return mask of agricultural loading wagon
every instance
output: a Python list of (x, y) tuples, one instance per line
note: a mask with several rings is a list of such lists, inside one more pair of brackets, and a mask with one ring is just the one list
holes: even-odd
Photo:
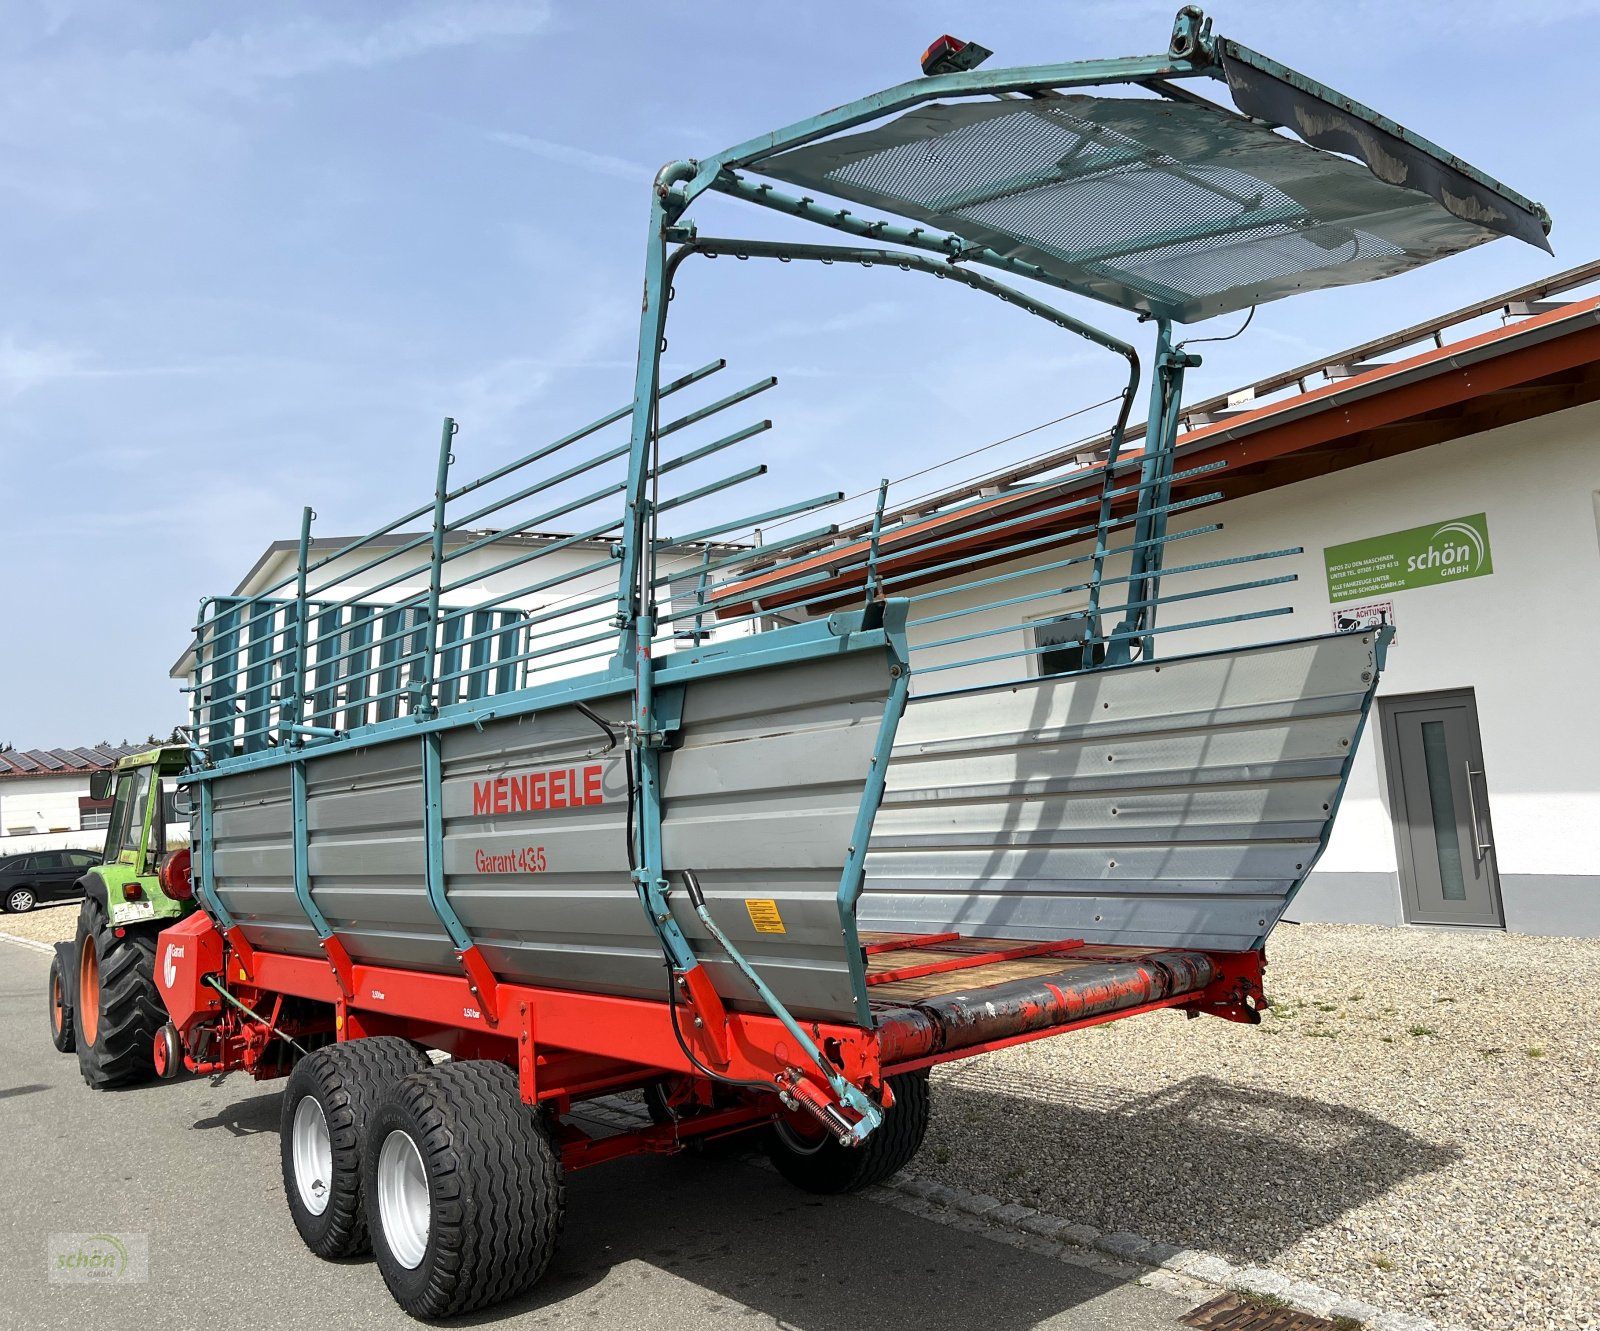
[[(157, 1070), (289, 1076), (281, 1117), (285, 1192), (297, 1229), (326, 1258), (372, 1248), (388, 1288), (416, 1316), (457, 1314), (525, 1291), (545, 1269), (562, 1222), (564, 1172), (635, 1152), (758, 1138), (783, 1176), (815, 1192), (839, 1192), (883, 1178), (912, 1159), (926, 1127), (932, 1064), (1159, 1008), (1257, 1022), (1265, 939), (1324, 848), (1383, 663), (1387, 629), (1167, 656), (1164, 637), (1287, 613), (1258, 603), (1288, 551), (1170, 563), (1168, 546), (1217, 528), (1167, 529), (1173, 513), (1219, 497), (1173, 500), (1182, 377), (1197, 361), (1172, 328), (1321, 287), (1378, 279), (1506, 234), (1547, 249), (1544, 211), (1402, 127), (1235, 42), (1185, 7), (1162, 54), (982, 72), (983, 48), (942, 38), (924, 57), (924, 76), (699, 160), (670, 163), (654, 182), (633, 401), (597, 422), (465, 483), (452, 479), (454, 424), (445, 424), (433, 502), (315, 558), (307, 509), (295, 575), (257, 595), (209, 600), (196, 629), (191, 765), (183, 779), (197, 806), (192, 880), (176, 868), (161, 881), (201, 907), (159, 935), (153, 979), (170, 1020), (152, 1035)], [(667, 304), (697, 259), (716, 257), (908, 271), (1000, 298), (1119, 360), (1120, 403), (1092, 498), (1014, 486), (929, 516), (878, 506), (861, 531), (826, 524), (779, 538), (780, 525), (839, 503), (832, 492), (729, 521), (684, 522), (682, 512), (760, 474), (756, 465), (697, 481), (694, 470), (768, 428), (762, 420), (705, 440), (685, 434), (770, 386), (771, 379), (682, 410), (721, 362), (663, 379)], [(1102, 301), (1155, 323), (1147, 425), (1139, 448), (1128, 422), (1142, 370), (1134, 346), (999, 280), (1008, 276)], [(707, 191), (845, 234), (830, 245), (704, 237), (688, 213)], [(1077, 596), (1069, 667), (1039, 676), (1016, 643), (1032, 600)], [(653, 1124), (609, 1135), (582, 1126), (583, 1101), (642, 1088)], [(1190, 90), (1197, 78), (1225, 86), (1236, 112)], [(1042, 568), (1062, 576), (1048, 594), (1018, 587)], [(628, 432), (613, 445), (577, 447), (614, 424)], [(558, 521), (572, 536), (516, 545)]]

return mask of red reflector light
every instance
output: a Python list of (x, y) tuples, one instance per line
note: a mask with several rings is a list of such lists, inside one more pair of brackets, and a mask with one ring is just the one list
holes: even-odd
[(122, 890), (125, 900), (132, 901), (141, 899), (143, 895), (143, 890), (141, 885), (135, 882), (131, 882), (124, 885)]
[(941, 36), (923, 52), (920, 63), (924, 74), (932, 74), (943, 62), (963, 49), (966, 43), (947, 34)]

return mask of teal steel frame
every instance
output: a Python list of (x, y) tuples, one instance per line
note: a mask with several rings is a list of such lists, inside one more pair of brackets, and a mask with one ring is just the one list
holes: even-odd
[[(669, 302), (678, 268), (692, 255), (856, 263), (933, 274), (1007, 301), (1125, 360), (1128, 374), (1107, 458), (1097, 520), (1089, 527), (1012, 546), (1014, 552), (1092, 534), (1094, 551), (1059, 563), (1091, 562), (1083, 670), (1109, 668), (1153, 657), (1157, 634), (1281, 613), (1260, 611), (1175, 625), (1157, 625), (1164, 545), (1169, 514), (1202, 500), (1171, 501), (1183, 374), (1200, 360), (1174, 341), (1170, 320), (1157, 319), (1147, 435), (1137, 464), (1123, 458), (1123, 434), (1140, 379), (1140, 359), (1133, 345), (974, 269), (1078, 291), (1034, 264), (924, 226), (869, 219), (752, 180), (741, 172), (780, 152), (937, 99), (1050, 94), (1073, 88), (1132, 83), (1172, 97), (1171, 79), (1224, 78), (1224, 55), (1332, 99), (1340, 96), (1243, 48), (1214, 38), (1202, 13), (1188, 5), (1177, 16), (1167, 51), (1148, 56), (936, 75), (901, 84), (704, 157), (663, 166), (652, 187), (632, 401), (597, 421), (452, 490), (454, 420), (443, 423), (433, 501), (313, 561), (310, 510), (303, 517), (295, 575), (253, 597), (202, 606), (196, 695), (195, 761), (185, 780), (200, 785), (200, 892), (230, 936), (237, 927), (215, 892), (213, 781), (234, 773), (289, 764), (293, 807), (295, 891), (337, 971), (337, 937), (312, 896), (305, 765), (316, 756), (397, 739), (421, 744), (423, 770), (427, 892), (430, 903), (493, 1021), (493, 977), (448, 899), (444, 871), (439, 737), (445, 730), (597, 699), (627, 698), (626, 753), (633, 797), (632, 880), (668, 964), (693, 1004), (709, 980), (673, 909), (674, 875), (688, 884), (694, 913), (799, 1044), (846, 1110), (834, 1123), (842, 1138), (860, 1140), (881, 1120), (881, 1107), (843, 1079), (708, 913), (693, 877), (696, 866), (664, 862), (661, 758), (681, 724), (682, 686), (726, 674), (862, 651), (880, 654), (890, 682), (836, 897), (857, 1021), (870, 1026), (865, 958), (855, 926), (867, 850), (912, 677), (907, 598), (884, 593), (896, 581), (881, 570), (885, 486), (881, 486), (865, 566), (866, 606), (741, 638), (703, 643), (706, 591), (716, 570), (770, 554), (775, 562), (836, 529), (827, 527), (729, 557), (702, 552), (694, 611), (659, 616), (660, 554), (729, 531), (731, 523), (668, 539), (657, 530), (661, 514), (761, 473), (759, 466), (664, 501), (658, 494), (662, 474), (757, 434), (772, 422), (745, 427), (676, 459), (662, 460), (662, 438), (771, 387), (769, 378), (663, 426), (661, 400), (723, 367), (720, 360), (664, 385), (660, 377)], [(556, 544), (615, 538), (605, 558), (570, 575), (534, 583), (525, 594), (616, 565), (615, 593), (590, 597), (578, 607), (603, 611), (588, 642), (603, 645), (590, 672), (496, 692), (459, 685), (476, 672), (507, 669), (486, 648), (511, 631), (477, 616), (520, 593), (445, 611), (441, 598), (471, 580), (445, 580), (448, 537), (498, 508), (625, 455), (626, 481), (509, 529), (517, 533), (614, 493), (622, 500), (622, 517)], [(828, 228), (867, 244), (829, 246), (700, 237), (686, 213), (708, 191)], [(448, 503), (624, 419), (628, 443), (464, 517), (447, 521)], [(375, 608), (345, 646), (338, 620), (346, 601), (325, 609), (311, 599), (347, 578), (427, 546), (427, 561), (365, 591), (366, 597), (425, 570), (427, 593)], [(1415, 149), (1527, 204), (1437, 148), (1344, 98), (1338, 104)], [(312, 589), (307, 575), (368, 551), (424, 515), (432, 526)], [(279, 659), (290, 660), (275, 733), (252, 723)], [(663, 624), (691, 616), (693, 650), (659, 657), (653, 648)], [(1111, 545), (1117, 498), (1133, 500), (1132, 542)], [(1107, 630), (1101, 592), (1112, 581), (1126, 584), (1115, 628)], [(776, 508), (756, 519), (790, 516), (840, 500), (836, 493)], [(332, 614), (333, 645), (307, 662), (315, 624)], [(376, 683), (351, 684), (348, 663), (376, 653)], [(1107, 579), (1106, 560), (1127, 554), (1128, 576)], [(293, 582), (292, 606), (265, 599)], [(534, 663), (554, 649), (530, 649), (512, 661)], [(243, 737), (234, 740), (240, 696), (245, 698)], [(1174, 243), (1207, 234), (1197, 228), (1171, 236)]]

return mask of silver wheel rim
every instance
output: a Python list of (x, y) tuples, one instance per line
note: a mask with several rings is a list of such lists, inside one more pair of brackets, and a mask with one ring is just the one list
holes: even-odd
[(8, 905), (13, 913), (22, 913), (30, 909), (33, 903), (33, 894), (23, 888), (13, 892), (8, 899)]
[(318, 1101), (313, 1096), (305, 1096), (296, 1107), (292, 1127), (292, 1157), (296, 1187), (303, 1205), (312, 1215), (322, 1215), (330, 1200), (333, 1169), (330, 1137), (324, 1113)]
[(405, 1132), (396, 1129), (386, 1137), (380, 1149), (377, 1174), (380, 1221), (385, 1241), (395, 1259), (405, 1268), (414, 1269), (421, 1264), (427, 1248), (430, 1229), (430, 1193), (426, 1173), (416, 1145)]

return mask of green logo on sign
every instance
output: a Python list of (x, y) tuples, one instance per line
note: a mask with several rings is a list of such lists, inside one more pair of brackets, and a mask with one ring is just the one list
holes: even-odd
[(1483, 513), (1325, 548), (1325, 567), (1330, 601), (1337, 602), (1485, 575), (1493, 572), (1486, 517)]

